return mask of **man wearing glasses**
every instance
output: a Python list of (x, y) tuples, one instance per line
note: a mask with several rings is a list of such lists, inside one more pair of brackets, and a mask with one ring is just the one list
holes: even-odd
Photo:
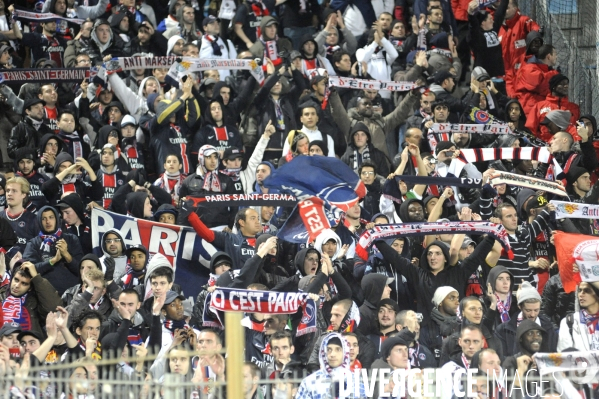
[(114, 278), (116, 281), (120, 277), (125, 274), (125, 269), (127, 262), (127, 258), (125, 254), (126, 246), (122, 237), (119, 231), (115, 229), (111, 229), (105, 233), (102, 239), (102, 248), (104, 255), (100, 259), (103, 271), (105, 271), (108, 265), (113, 262), (114, 264)]

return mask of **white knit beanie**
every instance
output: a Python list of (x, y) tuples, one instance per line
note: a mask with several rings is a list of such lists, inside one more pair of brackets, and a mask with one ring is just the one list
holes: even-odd
[(530, 283), (525, 281), (521, 286), (517, 293), (517, 301), (519, 305), (526, 300), (531, 299), (536, 299), (541, 303), (542, 299), (536, 288), (533, 287)]
[(432, 302), (435, 306), (436, 307), (438, 307), (441, 302), (452, 292), (458, 292), (456, 289), (450, 286), (444, 286), (437, 288), (433, 297)]

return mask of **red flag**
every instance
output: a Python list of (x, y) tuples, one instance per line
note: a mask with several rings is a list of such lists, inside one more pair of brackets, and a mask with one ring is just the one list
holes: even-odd
[[(599, 276), (599, 268), (590, 264), (599, 262), (599, 238), (594, 236), (566, 233), (557, 230), (554, 235), (554, 239), (559, 270), (560, 275), (564, 289), (566, 293), (574, 292), (578, 284), (583, 281), (597, 281), (597, 276)], [(573, 268), (576, 264), (580, 270), (577, 274), (573, 272)]]

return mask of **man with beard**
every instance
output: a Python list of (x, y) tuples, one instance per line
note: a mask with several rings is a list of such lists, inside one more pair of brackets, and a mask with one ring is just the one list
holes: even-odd
[(458, 320), (456, 316), (459, 304), (459, 294), (453, 287), (447, 286), (443, 286), (436, 289), (432, 302), (434, 305), (430, 319), (422, 328), (420, 335), (422, 343), (434, 353), (437, 363), (441, 356), (441, 352), (443, 340), (451, 335), (458, 330)]
[(413, 112), (415, 113), (407, 119), (407, 128), (416, 128), (420, 129), (423, 127), (423, 123), (429, 120), (433, 117), (432, 112), (432, 106), (436, 99), (435, 93), (427, 89), (420, 97), (420, 108)]
[(369, 334), (368, 337), (370, 339), (377, 349), (377, 354), (376, 358), (380, 357), (380, 354), (383, 342), (392, 334), (396, 332), (396, 326), (395, 319), (399, 309), (398, 303), (389, 298), (381, 300), (378, 305), (378, 322), (379, 330), (377, 334)]
[(48, 202), (41, 190), (43, 183), (49, 179), (46, 176), (38, 172), (35, 168), (35, 160), (37, 157), (34, 150), (31, 148), (24, 147), (18, 149), (13, 157), (14, 158), (16, 175), (24, 177), (29, 183), (30, 189), (28, 197), (29, 203), (26, 207), (33, 212), (35, 212), (39, 209), (48, 204)]
[(8, 144), (7, 151), (8, 155), (14, 159), (16, 150), (23, 147), (39, 148), (41, 137), (48, 133), (53, 133), (51, 129), (44, 123), (44, 107), (46, 104), (44, 100), (40, 98), (32, 98), (25, 102), (23, 107), (24, 119), (12, 128)]
[(544, 344), (549, 351), (555, 351), (558, 343), (558, 336), (551, 320), (547, 315), (540, 313), (542, 299), (537, 290), (527, 282), (523, 282), (517, 294), (518, 307), (521, 311), (512, 317), (509, 321), (501, 324), (496, 328), (495, 337), (501, 342), (502, 350), (504, 356), (510, 356), (515, 355), (518, 350), (520, 341), (519, 336), (519, 326), (526, 320), (536, 323), (537, 326), (545, 332), (544, 339)]
[(381, 301), (390, 297), (391, 292), (391, 288), (389, 285), (394, 281), (394, 277), (388, 277), (384, 275), (376, 273), (372, 273), (365, 276), (361, 282), (361, 286), (364, 296), (364, 303), (359, 307), (360, 321), (358, 331), (365, 335), (376, 333), (377, 325), (377, 316), (375, 313), (377, 310), (377, 304)]

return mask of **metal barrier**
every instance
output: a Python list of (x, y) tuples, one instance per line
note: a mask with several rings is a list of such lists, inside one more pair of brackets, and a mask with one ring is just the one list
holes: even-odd
[(558, 56), (558, 63), (563, 74), (570, 78), (570, 89), (569, 100), (580, 105), (581, 115), (588, 114), (599, 115), (599, 87), (597, 66), (599, 57), (599, 9), (595, 0), (520, 0), (519, 6), (522, 13), (534, 19), (544, 30), (545, 43), (551, 44), (556, 48)]

